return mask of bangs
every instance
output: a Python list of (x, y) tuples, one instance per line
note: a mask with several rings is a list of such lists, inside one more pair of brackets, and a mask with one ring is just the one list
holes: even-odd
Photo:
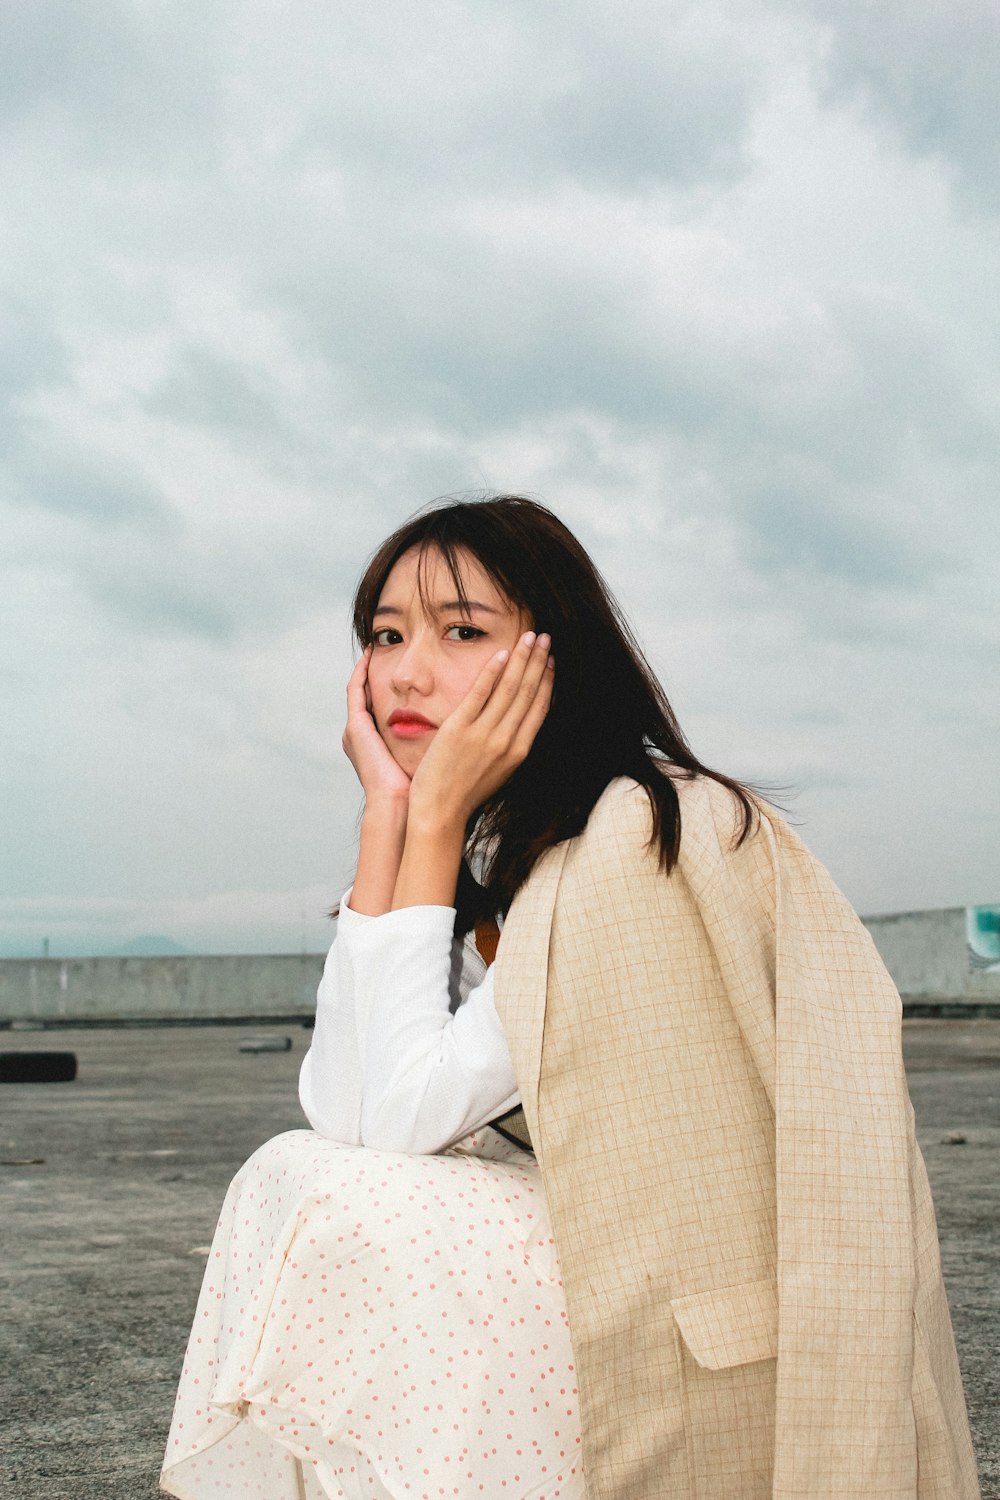
[(468, 614), (469, 599), (461, 571), (458, 545), (450, 538), (437, 539), (426, 535), (418, 545), (417, 568), (417, 582), (418, 596), (425, 615), (430, 618), (433, 612), (433, 601), (429, 596), (428, 573), (433, 570), (433, 562), (436, 555), (443, 558), (455, 589), (455, 597), (459, 600), (462, 610)]
[(489, 537), (475, 534), (481, 529), (467, 524), (456, 509), (436, 509), (415, 518), (387, 540), (373, 557), (357, 589), (353, 612), (354, 632), (362, 649), (372, 643), (373, 635), (373, 618), (390, 573), (402, 557), (413, 550), (417, 550), (417, 588), (421, 605), (428, 618), (433, 612), (428, 579), (435, 556), (442, 558), (462, 609), (468, 613), (469, 595), (462, 568), (462, 552), (474, 559), (509, 604), (532, 613), (531, 605), (506, 568), (490, 557)]

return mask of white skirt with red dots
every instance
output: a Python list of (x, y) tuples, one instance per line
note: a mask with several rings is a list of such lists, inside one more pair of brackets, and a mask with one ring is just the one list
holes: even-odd
[(406, 1155), (345, 1146), (304, 1130), (283, 1134), (262, 1146), (234, 1178), (219, 1218), (185, 1359), (161, 1479), (162, 1490), (183, 1500), (480, 1500), (584, 1500), (576, 1382), (563, 1290), (540, 1173), (534, 1157), (485, 1128), (437, 1156)]

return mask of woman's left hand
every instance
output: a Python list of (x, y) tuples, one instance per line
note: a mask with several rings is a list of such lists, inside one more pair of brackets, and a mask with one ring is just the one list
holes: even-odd
[(410, 786), (409, 817), (464, 827), (472, 813), (506, 781), (527, 756), (548, 711), (553, 693), (554, 669), (549, 653), (550, 636), (526, 633), (510, 653), (499, 653), (488, 662), (462, 702), (441, 724), (414, 775)]

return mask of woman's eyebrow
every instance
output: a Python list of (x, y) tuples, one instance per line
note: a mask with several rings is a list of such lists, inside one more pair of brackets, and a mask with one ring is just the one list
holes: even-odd
[[(432, 607), (433, 613), (440, 614), (454, 610), (478, 611), (498, 615), (502, 612), (494, 607), (479, 602), (470, 600), (463, 603), (459, 600), (441, 601)], [(397, 606), (380, 604), (373, 610), (373, 616), (388, 614), (397, 616), (406, 613), (403, 609)]]
[(438, 604), (435, 608), (436, 613), (441, 613), (458, 609), (466, 609), (470, 611), (480, 611), (492, 614), (501, 614), (500, 610), (477, 601), (467, 600), (464, 604), (459, 600), (449, 600)]

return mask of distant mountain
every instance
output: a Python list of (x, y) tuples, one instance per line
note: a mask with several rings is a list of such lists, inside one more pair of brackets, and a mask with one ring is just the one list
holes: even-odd
[(121, 956), (182, 956), (188, 953), (186, 949), (167, 936), (156, 934), (144, 934), (137, 937), (121, 947), (119, 951)]

